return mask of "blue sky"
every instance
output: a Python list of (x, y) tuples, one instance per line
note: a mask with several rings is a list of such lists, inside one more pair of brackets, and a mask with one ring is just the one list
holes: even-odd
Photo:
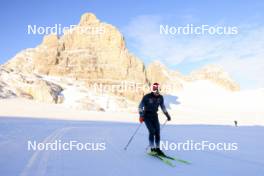
[[(264, 1), (241, 1), (236, 0), (232, 1), (224, 0), (220, 1), (174, 0), (167, 1), (157, 0), (153, 1), (149, 0), (133, 0), (129, 1), (113, 0), (68, 0), (64, 1), (60, 0), (48, 0), (44, 1), (36, 0), (2, 0), (0, 8), (1, 31), (0, 34), (0, 64), (4, 63), (18, 52), (25, 48), (34, 47), (40, 43), (43, 36), (27, 34), (27, 25), (32, 24), (44, 26), (52, 26), (55, 24), (62, 24), (62, 26), (67, 26), (78, 23), (81, 15), (86, 12), (92, 12), (101, 20), (116, 26), (121, 30), (125, 37), (129, 50), (142, 59), (147, 64), (154, 60), (159, 60), (172, 69), (176, 69), (186, 74), (193, 70), (201, 67), (207, 64), (216, 64), (220, 65), (231, 74), (234, 79), (242, 85), (242, 88), (253, 88), (264, 87), (264, 59), (263, 55), (264, 41)], [(205, 24), (210, 25), (237, 26), (239, 29), (239, 34), (234, 36), (189, 36), (182, 35), (172, 36), (161, 36), (159, 33), (159, 24), (166, 24), (174, 26), (183, 26), (187, 24), (191, 24), (200, 25)]]

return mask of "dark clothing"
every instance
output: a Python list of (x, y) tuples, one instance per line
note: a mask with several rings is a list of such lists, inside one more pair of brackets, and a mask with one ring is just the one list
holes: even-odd
[(164, 100), (162, 95), (157, 95), (159, 96), (154, 95), (154, 93), (149, 93), (144, 96), (139, 105), (139, 112), (141, 117), (144, 117), (145, 113), (157, 113), (158, 109), (159, 105), (166, 116), (167, 112), (166, 108), (164, 104)]
[(146, 94), (142, 99), (139, 105), (139, 111), (140, 117), (143, 117), (144, 119), (145, 124), (149, 132), (149, 143), (150, 147), (154, 147), (154, 139), (156, 147), (159, 147), (160, 141), (160, 125), (157, 112), (159, 107), (160, 106), (163, 112), (167, 117), (169, 120), (170, 118), (170, 117), (168, 113), (164, 104), (164, 100), (162, 95), (157, 95), (159, 96), (154, 95), (154, 93), (148, 93), (150, 94)]
[(154, 139), (155, 141), (156, 146), (159, 146), (160, 140), (160, 125), (157, 113), (152, 113), (154, 114), (149, 113), (145, 114), (145, 116), (144, 121), (147, 128), (149, 132), (149, 145), (152, 147), (154, 147)]

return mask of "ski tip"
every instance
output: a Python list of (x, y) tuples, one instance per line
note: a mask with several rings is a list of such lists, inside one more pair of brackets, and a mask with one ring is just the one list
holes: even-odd
[(179, 162), (189, 165), (191, 164), (191, 162), (184, 160), (180, 160), (182, 159), (178, 160)]

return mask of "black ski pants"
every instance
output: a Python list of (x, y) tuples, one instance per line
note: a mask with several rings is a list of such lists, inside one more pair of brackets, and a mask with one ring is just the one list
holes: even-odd
[[(144, 117), (144, 121), (149, 133), (149, 145), (151, 148), (155, 147), (159, 147), (160, 145), (160, 125), (158, 117), (158, 114), (156, 113), (151, 113), (145, 112)], [(154, 146), (154, 142), (155, 140), (155, 144)]]

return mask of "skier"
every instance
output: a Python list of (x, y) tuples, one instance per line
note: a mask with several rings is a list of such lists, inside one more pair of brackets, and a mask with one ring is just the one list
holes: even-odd
[(238, 127), (238, 123), (236, 119), (234, 122), (235, 123), (235, 127)]
[[(142, 99), (139, 105), (139, 113), (140, 117), (139, 119), (140, 123), (145, 122), (145, 124), (148, 130), (149, 134), (149, 145), (151, 149), (151, 152), (155, 152), (159, 155), (164, 155), (164, 154), (160, 149), (160, 125), (157, 112), (158, 110), (159, 105), (166, 116), (168, 121), (172, 120), (171, 119), (171, 118), (165, 107), (164, 102), (163, 96), (160, 93), (160, 86), (158, 83), (154, 83), (151, 87), (151, 93), (146, 94)], [(155, 141), (155, 146), (154, 143), (154, 139)]]

